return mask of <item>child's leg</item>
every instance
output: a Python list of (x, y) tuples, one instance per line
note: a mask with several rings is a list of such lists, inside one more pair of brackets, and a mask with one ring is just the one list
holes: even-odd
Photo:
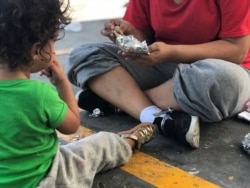
[(73, 143), (60, 147), (53, 161), (51, 168), (48, 173), (46, 177), (40, 183), (39, 187), (61, 187), (68, 188), (91, 187), (93, 182), (94, 176), (99, 172), (108, 170), (119, 166), (128, 162), (132, 154), (132, 149), (135, 148), (139, 149), (143, 144), (147, 143), (152, 140), (156, 133), (156, 129), (155, 125), (148, 123), (142, 123), (127, 131), (120, 132), (119, 134), (110, 133), (106, 132), (102, 132), (95, 134)]
[(114, 168), (121, 165), (126, 163), (130, 158), (132, 154), (132, 150), (130, 145), (123, 139), (120, 138), (117, 134), (104, 132), (101, 132), (96, 134), (92, 135), (81, 140), (61, 147), (56, 156), (54, 160), (50, 171), (45, 179), (40, 183), (39, 187), (49, 187), (60, 186), (73, 188), (74, 187), (91, 187), (94, 177), (98, 172), (103, 171)]

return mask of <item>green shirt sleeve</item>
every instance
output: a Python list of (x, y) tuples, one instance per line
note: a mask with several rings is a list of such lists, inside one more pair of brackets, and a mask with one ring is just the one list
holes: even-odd
[(44, 110), (47, 121), (47, 125), (52, 128), (57, 128), (62, 123), (65, 118), (68, 111), (68, 107), (66, 103), (60, 98), (57, 92), (53, 86), (51, 86), (46, 93), (46, 95), (44, 101)]

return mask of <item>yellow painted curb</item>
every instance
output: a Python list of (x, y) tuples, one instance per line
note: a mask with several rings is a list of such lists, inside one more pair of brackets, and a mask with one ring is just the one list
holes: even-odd
[(209, 182), (189, 173), (161, 161), (153, 157), (141, 152), (137, 152), (133, 154), (133, 155), (128, 164), (121, 167), (121, 169), (159, 188), (219, 188), (219, 186)]
[[(212, 183), (182, 170), (176, 167), (170, 165), (142, 152), (136, 151), (133, 155), (128, 164), (121, 166), (120, 168), (125, 171), (129, 173), (158, 188), (219, 188), (219, 186)], [(76, 133), (71, 135), (65, 135), (58, 132), (58, 136), (68, 142), (71, 142), (74, 138), (78, 137), (82, 138), (90, 135), (95, 132), (90, 129), (86, 128), (82, 125)]]

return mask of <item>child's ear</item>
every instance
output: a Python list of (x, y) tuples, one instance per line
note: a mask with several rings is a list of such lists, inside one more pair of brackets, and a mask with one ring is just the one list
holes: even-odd
[(36, 43), (34, 43), (31, 49), (31, 57), (38, 56), (39, 54), (40, 47), (40, 43), (38, 42)]

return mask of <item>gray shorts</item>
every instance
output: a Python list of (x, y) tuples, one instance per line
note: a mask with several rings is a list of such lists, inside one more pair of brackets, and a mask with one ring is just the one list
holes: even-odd
[(176, 101), (182, 110), (192, 115), (198, 116), (202, 121), (213, 122), (232, 117), (242, 110), (244, 105), (250, 98), (250, 71), (245, 69), (241, 66), (233, 63), (217, 59), (206, 59), (197, 61), (190, 64), (179, 64), (167, 62), (151, 67), (143, 66), (135, 62), (127, 61), (122, 57), (117, 54), (118, 50), (119, 50), (115, 44), (111, 43), (86, 43), (77, 45), (69, 55), (69, 61), (66, 66), (66, 70), (68, 77), (72, 84), (82, 88), (86, 88), (86, 81), (110, 70), (117, 66), (122, 66), (129, 72), (136, 81), (142, 90), (146, 90), (152, 88), (161, 84), (167, 80), (172, 78), (174, 96)]

